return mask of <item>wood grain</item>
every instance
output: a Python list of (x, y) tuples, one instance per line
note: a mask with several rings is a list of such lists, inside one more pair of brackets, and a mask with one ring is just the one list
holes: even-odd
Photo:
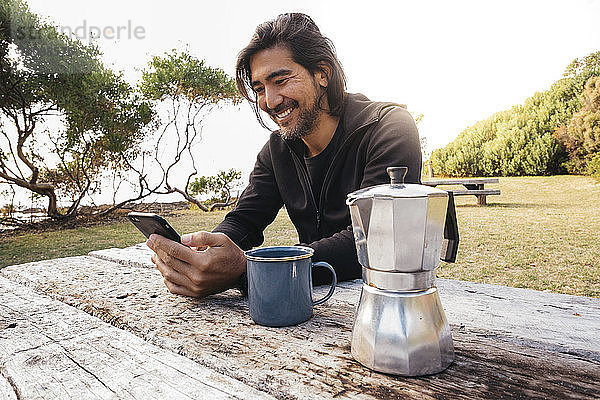
[[(437, 279), (440, 296), (449, 322), (458, 329), (488, 332), (519, 344), (546, 349), (557, 352), (565, 351), (600, 362), (600, 337), (597, 333), (600, 328), (600, 300), (586, 297), (540, 292), (532, 290), (494, 285), (443, 279)], [(121, 249), (108, 249), (90, 253), (91, 256), (120, 264), (155, 269), (150, 260), (151, 252), (144, 243)], [(350, 290), (338, 289), (334, 299), (346, 301), (353, 308), (358, 299), (360, 289), (359, 280), (352, 284), (342, 284)], [(317, 293), (324, 290), (317, 288)]]
[(9, 267), (2, 270), (2, 275), (87, 312), (164, 348), (172, 350), (210, 369), (279, 398), (302, 399), (326, 398), (445, 399), (490, 398), (600, 398), (600, 361), (597, 332), (600, 328), (600, 300), (453, 281), (439, 281), (440, 293), (452, 329), (457, 359), (446, 371), (434, 376), (415, 378), (394, 377), (373, 372), (353, 360), (350, 354), (350, 339), (353, 316), (360, 289), (359, 282), (342, 283), (330, 301), (316, 308), (313, 319), (294, 327), (270, 328), (255, 325), (249, 317), (246, 300), (233, 290), (202, 300), (180, 297), (168, 293), (158, 272), (141, 264), (108, 261), (93, 257), (75, 257)]
[(0, 399), (199, 399), (224, 399), (273, 398), (235, 380), (203, 367), (184, 357), (146, 342), (132, 334), (116, 328), (90, 315), (0, 277)]

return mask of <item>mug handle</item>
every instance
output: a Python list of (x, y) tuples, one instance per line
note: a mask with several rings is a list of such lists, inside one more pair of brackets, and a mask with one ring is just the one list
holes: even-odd
[(329, 291), (326, 296), (316, 301), (313, 301), (313, 306), (320, 304), (326, 301), (333, 295), (335, 288), (337, 284), (337, 276), (334, 269), (330, 264), (326, 262), (321, 261), (319, 262), (312, 263), (312, 267), (318, 266), (322, 266), (328, 268), (331, 272), (333, 277), (333, 281)]

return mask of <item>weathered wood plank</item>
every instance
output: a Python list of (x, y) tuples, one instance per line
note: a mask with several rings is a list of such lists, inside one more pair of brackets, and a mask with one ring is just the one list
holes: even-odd
[(463, 179), (448, 179), (426, 180), (422, 181), (422, 184), (431, 186), (444, 185), (459, 185), (470, 184), (468, 185), (475, 184), (499, 184), (499, 178), (465, 178)]
[(460, 328), (476, 332), (484, 331), (512, 342), (555, 352), (563, 352), (594, 361), (600, 365), (600, 337), (597, 333), (600, 329), (600, 299), (543, 292), (525, 289), (461, 281), (437, 279), (441, 299), (449, 322), (456, 325)]
[(201, 366), (186, 358), (148, 343), (132, 334), (116, 328), (81, 311), (45, 296), (34, 293), (29, 289), (0, 277), (0, 398), (13, 399), (189, 399), (227, 399), (272, 398), (235, 380)]
[(476, 189), (472, 190), (447, 190), (452, 192), (455, 196), (462, 195), (473, 195), (477, 196), (486, 195), (499, 195), (501, 194), (500, 190), (496, 189)]
[(144, 242), (125, 248), (112, 248), (89, 252), (89, 256), (101, 259), (102, 260), (110, 261), (125, 265), (140, 267), (146, 267), (154, 269), (155, 267), (150, 258), (153, 253)]
[[(531, 346), (546, 347), (559, 351), (563, 349), (582, 355), (588, 354), (600, 363), (600, 335), (596, 335), (600, 322), (600, 300), (596, 299), (528, 290), (495, 285), (443, 279), (437, 279), (437, 285), (440, 289), (440, 296), (450, 323), (474, 331), (485, 330), (519, 343), (526, 343)], [(141, 266), (155, 268), (149, 259), (152, 253), (144, 243), (122, 249), (109, 249), (93, 252), (89, 255), (124, 265)], [(341, 283), (336, 292), (335, 299), (343, 300), (352, 305), (356, 304), (360, 290), (359, 281)], [(317, 293), (325, 289), (317, 289)]]
[[(565, 341), (557, 340), (554, 333), (545, 337), (534, 337), (546, 325), (554, 332), (566, 327), (554, 326), (554, 314), (544, 314), (558, 304), (558, 318), (565, 323), (596, 332), (599, 324), (590, 320), (600, 313), (598, 299), (549, 298), (556, 295), (544, 293), (499, 292), (497, 287), (440, 280), (442, 300), (452, 327), (457, 361), (441, 374), (419, 378), (401, 378), (374, 373), (352, 360), (349, 346), (353, 315), (359, 293), (358, 283), (343, 283), (330, 302), (317, 308), (313, 319), (296, 327), (268, 328), (255, 325), (249, 318), (246, 301), (233, 290), (202, 300), (185, 298), (168, 294), (157, 270), (116, 264), (91, 257), (77, 257), (4, 268), (1, 274), (75, 306), (168, 349), (172, 349), (208, 367), (280, 398), (500, 398), (509, 396), (519, 398), (596, 398), (600, 396), (597, 338), (590, 337), (591, 346), (575, 341), (580, 339), (577, 334), (568, 334)], [(538, 308), (531, 321), (533, 327), (521, 334), (518, 330), (528, 325), (527, 319), (538, 295)], [(515, 310), (525, 316), (507, 322)], [(581, 319), (573, 314), (571, 310), (581, 314)]]
[(1, 368), (0, 371), (0, 400), (17, 400), (17, 394), (10, 381), (9, 381), (3, 376), (3, 372)]
[(450, 185), (459, 186), (461, 185), (467, 188), (466, 190), (450, 190), (455, 196), (470, 195), (475, 195), (477, 198), (477, 205), (482, 206), (487, 205), (487, 195), (500, 195), (501, 193), (499, 189), (484, 189), (485, 184), (493, 183), (495, 184), (499, 183), (499, 178), (467, 178), (465, 179), (454, 179), (432, 180), (423, 181), (423, 184), (426, 185), (435, 187), (439, 185)]

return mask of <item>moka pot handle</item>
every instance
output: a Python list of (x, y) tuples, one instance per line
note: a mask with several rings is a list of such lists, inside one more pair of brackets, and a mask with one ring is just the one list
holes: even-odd
[(456, 214), (453, 191), (448, 191), (448, 203), (445, 224), (442, 245), (442, 249), (440, 259), (445, 262), (454, 263), (456, 259), (459, 241), (459, 235)]

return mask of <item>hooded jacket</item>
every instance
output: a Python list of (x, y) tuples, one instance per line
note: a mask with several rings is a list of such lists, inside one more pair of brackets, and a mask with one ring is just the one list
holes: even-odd
[[(361, 267), (358, 262), (348, 207), (345, 202), (347, 194), (358, 189), (390, 182), (386, 170), (387, 166), (408, 166), (408, 172), (405, 181), (411, 183), (420, 183), (421, 167), (421, 152), (418, 132), (412, 116), (402, 107), (393, 103), (371, 102), (362, 94), (347, 94), (342, 115), (340, 119), (343, 134), (340, 145), (326, 173), (319, 198), (313, 195), (304, 159), (304, 144), (301, 139), (282, 139), (277, 131), (272, 133), (268, 141), (259, 153), (247, 187), (240, 197), (237, 205), (213, 231), (225, 234), (245, 251), (264, 242), (263, 231), (273, 221), (281, 207), (285, 206), (289, 216), (297, 231), (300, 243), (314, 249), (313, 261), (326, 261), (335, 268), (339, 281), (361, 278)], [(330, 281), (329, 272), (321, 268), (313, 270), (313, 280), (316, 285)]]

